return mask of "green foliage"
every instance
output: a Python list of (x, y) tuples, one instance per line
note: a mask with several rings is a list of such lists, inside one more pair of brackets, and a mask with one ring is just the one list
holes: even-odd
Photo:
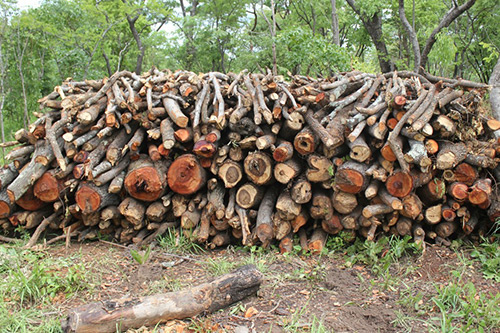
[(357, 263), (361, 263), (369, 266), (374, 273), (379, 275), (387, 272), (392, 264), (397, 262), (402, 258), (406, 256), (421, 253), (421, 248), (416, 244), (412, 242), (410, 236), (401, 237), (392, 236), (380, 238), (375, 242), (367, 240), (363, 241), (358, 238), (345, 252), (349, 256), (348, 265), (352, 265)]
[(286, 30), (279, 33), (276, 39), (279, 60), (280, 70), (284, 75), (289, 70), (296, 74), (301, 73), (308, 75), (330, 75), (339, 71), (345, 71), (349, 69), (350, 60), (345, 50), (336, 45), (329, 43), (325, 38), (320, 35), (313, 35), (312, 32), (301, 27), (295, 27), (292, 29)]
[(199, 253), (204, 251), (200, 245), (196, 244), (194, 240), (189, 237), (186, 237), (183, 232), (170, 228), (165, 235), (159, 236), (157, 240), (160, 247), (166, 249), (175, 253)]
[(452, 280), (445, 285), (436, 285), (436, 295), (431, 300), (440, 312), (438, 317), (431, 318), (437, 323), (434, 331), (449, 332), (489, 332), (500, 326), (500, 309), (498, 305), (500, 302), (500, 294), (490, 294), (478, 293), (472, 282), (463, 282), (461, 273), (454, 270)]
[(140, 251), (133, 249), (130, 250), (130, 253), (133, 259), (140, 265), (141, 265), (145, 264), (148, 260), (150, 256), (152, 249), (151, 245), (150, 247), (149, 245), (148, 248), (144, 251)]
[(471, 257), (477, 260), (481, 263), (481, 268), (483, 272), (483, 276), (487, 279), (492, 279), (496, 281), (496, 282), (500, 282), (500, 242), (489, 242), (484, 239), (484, 242), (475, 247), (471, 253)]

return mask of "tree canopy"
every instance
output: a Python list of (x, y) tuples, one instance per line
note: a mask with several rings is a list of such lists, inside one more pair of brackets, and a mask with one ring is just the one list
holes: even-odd
[(9, 136), (13, 130), (28, 123), (30, 114), (37, 109), (37, 99), (51, 91), (53, 87), (68, 77), (78, 80), (103, 77), (123, 69), (140, 72), (152, 67), (189, 70), (197, 72), (216, 71), (265, 71), (267, 67), (283, 75), (298, 74), (316, 76), (325, 76), (352, 69), (374, 72), (397, 70), (425, 70), (435, 75), (457, 77), (487, 82), (497, 61), (500, 49), (500, 5), (496, 0), (288, 0), (42, 0), (38, 7), (20, 10), (14, 0), (0, 0), (0, 116), (6, 121), (5, 136)]

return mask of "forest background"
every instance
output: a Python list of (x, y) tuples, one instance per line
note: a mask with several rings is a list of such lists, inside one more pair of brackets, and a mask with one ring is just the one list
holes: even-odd
[(69, 77), (76, 81), (101, 78), (125, 69), (139, 73), (152, 67), (189, 70), (195, 72), (264, 71), (268, 68), (286, 77), (293, 75), (328, 76), (340, 71), (358, 70), (369, 72), (387, 72), (393, 70), (424, 70), (436, 75), (487, 82), (498, 59), (500, 50), (500, 2), (495, 0), (220, 0), (42, 0), (37, 6), (20, 8), (16, 1), (0, 0), (0, 134), (3, 141), (11, 141), (14, 131), (30, 123), (33, 111), (38, 111), (37, 100), (52, 91), (54, 87)]

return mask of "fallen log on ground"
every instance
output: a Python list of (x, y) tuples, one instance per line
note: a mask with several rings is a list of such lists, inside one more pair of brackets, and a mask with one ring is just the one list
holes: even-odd
[(144, 326), (152, 326), (172, 320), (189, 318), (204, 313), (210, 313), (226, 307), (256, 293), (262, 281), (262, 275), (253, 265), (246, 265), (231, 273), (222, 276), (211, 282), (203, 284), (180, 291), (143, 297), (127, 298), (97, 302), (85, 305), (70, 311), (67, 317), (62, 324), (63, 332), (86, 333), (101, 333), (125, 331), (131, 328), (138, 328)]

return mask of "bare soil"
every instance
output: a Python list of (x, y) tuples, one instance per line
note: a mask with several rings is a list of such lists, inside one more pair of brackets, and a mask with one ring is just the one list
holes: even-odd
[[(428, 247), (422, 255), (411, 257), (391, 268), (390, 282), (387, 275), (380, 277), (375, 276), (370, 269), (361, 265), (349, 265), (341, 253), (330, 256), (292, 255), (284, 256), (274, 252), (257, 255), (244, 250), (231, 248), (197, 254), (174, 254), (156, 246), (146, 264), (139, 265), (132, 257), (128, 248), (97, 242), (83, 244), (73, 244), (67, 249), (62, 245), (50, 246), (48, 250), (53, 256), (77, 257), (92, 278), (94, 286), (92, 292), (78, 293), (68, 299), (53, 299), (61, 311), (61, 317), (71, 308), (90, 302), (122, 297), (145, 295), (170, 291), (208, 281), (225, 269), (229, 270), (238, 265), (253, 262), (263, 271), (264, 279), (258, 294), (219, 312), (184, 321), (176, 321), (160, 325), (155, 328), (142, 328), (130, 332), (309, 332), (312, 327), (321, 323), (326, 332), (402, 332), (408, 330), (397, 324), (397, 314), (414, 317), (418, 314), (410, 306), (404, 305), (408, 289), (403, 286), (411, 286), (412, 294), (421, 292), (423, 296), (421, 302), (426, 302), (435, 294), (436, 287), (449, 281), (451, 271), (460, 264), (455, 252), (443, 247)], [(500, 284), (484, 279), (478, 267), (471, 265), (467, 271), (468, 279), (473, 282), (478, 291), (484, 293), (499, 293)], [(429, 313), (427, 318), (419, 315), (422, 320), (412, 322), (412, 332), (428, 332), (426, 320), (438, 313)]]

